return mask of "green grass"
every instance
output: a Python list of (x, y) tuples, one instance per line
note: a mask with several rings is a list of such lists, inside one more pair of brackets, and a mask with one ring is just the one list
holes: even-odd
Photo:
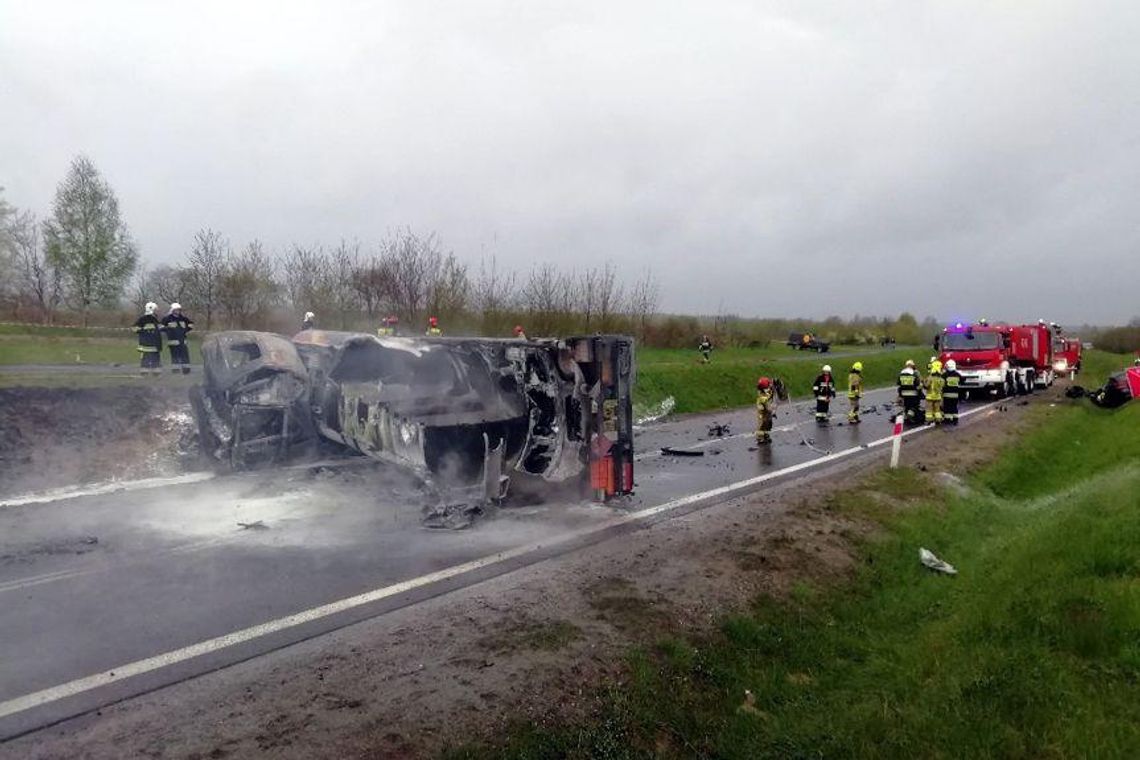
[(638, 349), (638, 378), (634, 402), (641, 408), (649, 407), (667, 397), (673, 397), (676, 402), (675, 412), (681, 413), (740, 407), (754, 403), (756, 379), (762, 375), (782, 378), (795, 398), (810, 395), (811, 384), (825, 362), (831, 365), (841, 391), (845, 392), (847, 373), (854, 361), (863, 361), (866, 386), (874, 387), (892, 384), (906, 359), (912, 358), (922, 366), (930, 356), (929, 347), (899, 347), (893, 350), (882, 350), (875, 347), (860, 349), (837, 347), (834, 353), (823, 354), (795, 351), (783, 345), (763, 349), (728, 349), (714, 352), (711, 364), (701, 364), (695, 351), (651, 349)]
[(37, 325), (6, 323), (0, 323), (0, 336), (36, 336), (59, 337), (108, 337), (113, 338), (133, 335), (129, 330), (130, 325), (126, 324), (119, 328), (99, 327), (90, 327)]
[[(874, 757), (1133, 757), (1140, 746), (1140, 496), (1140, 403), (1109, 412), (1083, 402), (1035, 409), (1037, 429), (969, 482), (974, 493), (960, 498), (938, 492), (926, 477), (910, 470), (886, 471), (831, 500), (828, 508), (875, 521), (882, 527), (861, 549), (863, 562), (855, 580), (830, 589), (801, 586), (787, 600), (759, 599), (750, 613), (725, 619), (717, 634), (695, 640), (668, 639), (630, 656), (631, 680), (604, 694), (604, 720), (551, 729), (520, 725), (500, 747), (460, 749), (456, 757)], [(916, 556), (924, 545), (957, 566), (961, 575), (951, 578), (923, 570)]]
[[(56, 336), (0, 335), (0, 365), (33, 364), (74, 364), (78, 363), (95, 364), (138, 364), (137, 341), (133, 333), (124, 333), (118, 338)], [(81, 361), (76, 361), (77, 355)]]

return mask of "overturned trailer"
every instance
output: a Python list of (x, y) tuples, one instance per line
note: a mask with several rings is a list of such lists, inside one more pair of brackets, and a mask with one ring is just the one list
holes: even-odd
[(635, 374), (632, 338), (611, 335), (539, 340), (380, 337), (359, 333), (306, 330), (289, 339), (270, 333), (243, 331), (216, 333), (202, 342), (205, 383), (190, 391), (204, 451), (219, 464), (237, 469), (280, 463), (311, 452), (322, 438), (410, 472), (451, 495), (464, 490), (466, 505), (498, 501), (506, 495), (512, 473), (522, 473), (558, 483), (580, 477), (598, 499), (633, 492), (632, 391)]

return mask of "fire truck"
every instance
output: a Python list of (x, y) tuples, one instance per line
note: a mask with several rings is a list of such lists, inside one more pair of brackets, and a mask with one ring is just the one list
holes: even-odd
[(1001, 397), (1017, 394), (1027, 394), (1052, 384), (1056, 371), (1054, 348), (1057, 330), (1055, 326), (1040, 322), (1028, 325), (991, 324), (983, 319), (974, 324), (957, 323), (944, 329), (935, 341), (935, 348), (942, 363), (954, 359), (958, 371), (962, 376), (962, 386), (972, 394), (995, 394)]
[(1053, 356), (1054, 354), (1053, 368), (1057, 376), (1069, 375), (1070, 378), (1074, 378), (1081, 368), (1082, 341), (1078, 338), (1064, 335), (1059, 325), (1053, 324), (1054, 333)]

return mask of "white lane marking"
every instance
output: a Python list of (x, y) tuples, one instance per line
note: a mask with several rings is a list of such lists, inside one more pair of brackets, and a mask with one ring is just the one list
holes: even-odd
[[(214, 472), (193, 472), (175, 476), (150, 478), (134, 480), (115, 481), (76, 487), (69, 487), (20, 495), (0, 500), (0, 509), (35, 504), (43, 504), (83, 497), (130, 491), (144, 490), (175, 485), (181, 485), (207, 481), (222, 477)], [(329, 459), (312, 462), (306, 462), (280, 467), (275, 471), (289, 471), (325, 467), (341, 467), (377, 464), (376, 460), (361, 456), (342, 459)], [(255, 472), (229, 474), (231, 478), (257, 474)]]
[[(217, 637), (12, 699), (0, 703), (0, 718), (6, 717), (201, 656), (340, 613), (409, 591), (605, 531), (617, 526), (639, 521), (702, 501), (746, 491), (767, 481), (834, 461), (890, 442), (894, 436), (889, 435), (872, 442), (804, 462), (776, 471), (678, 499), (611, 519), (597, 525), (560, 535), (548, 541), (526, 545), (367, 592)], [(961, 418), (987, 410), (998, 402), (964, 412)], [(930, 429), (933, 424), (903, 432), (906, 437)]]

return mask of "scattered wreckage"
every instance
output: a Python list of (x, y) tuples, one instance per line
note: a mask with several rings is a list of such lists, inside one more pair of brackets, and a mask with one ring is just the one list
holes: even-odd
[(202, 342), (204, 382), (190, 391), (203, 451), (221, 466), (238, 470), (277, 464), (310, 454), (327, 441), (414, 474), (434, 496), (424, 523), (434, 527), (460, 527), (507, 496), (511, 475), (518, 473), (552, 482), (582, 481), (599, 501), (633, 492), (632, 389), (635, 377), (633, 339), (614, 335), (532, 340), (520, 339), (380, 337), (363, 333), (305, 330), (290, 339), (266, 332), (235, 331), (212, 334)]
[(1134, 366), (1110, 375), (1104, 385), (1095, 390), (1089, 391), (1080, 386), (1075, 385), (1066, 390), (1066, 395), (1071, 398), (1078, 398), (1086, 396), (1096, 405), (1105, 408), (1117, 408), (1136, 398), (1140, 398), (1140, 366)]

